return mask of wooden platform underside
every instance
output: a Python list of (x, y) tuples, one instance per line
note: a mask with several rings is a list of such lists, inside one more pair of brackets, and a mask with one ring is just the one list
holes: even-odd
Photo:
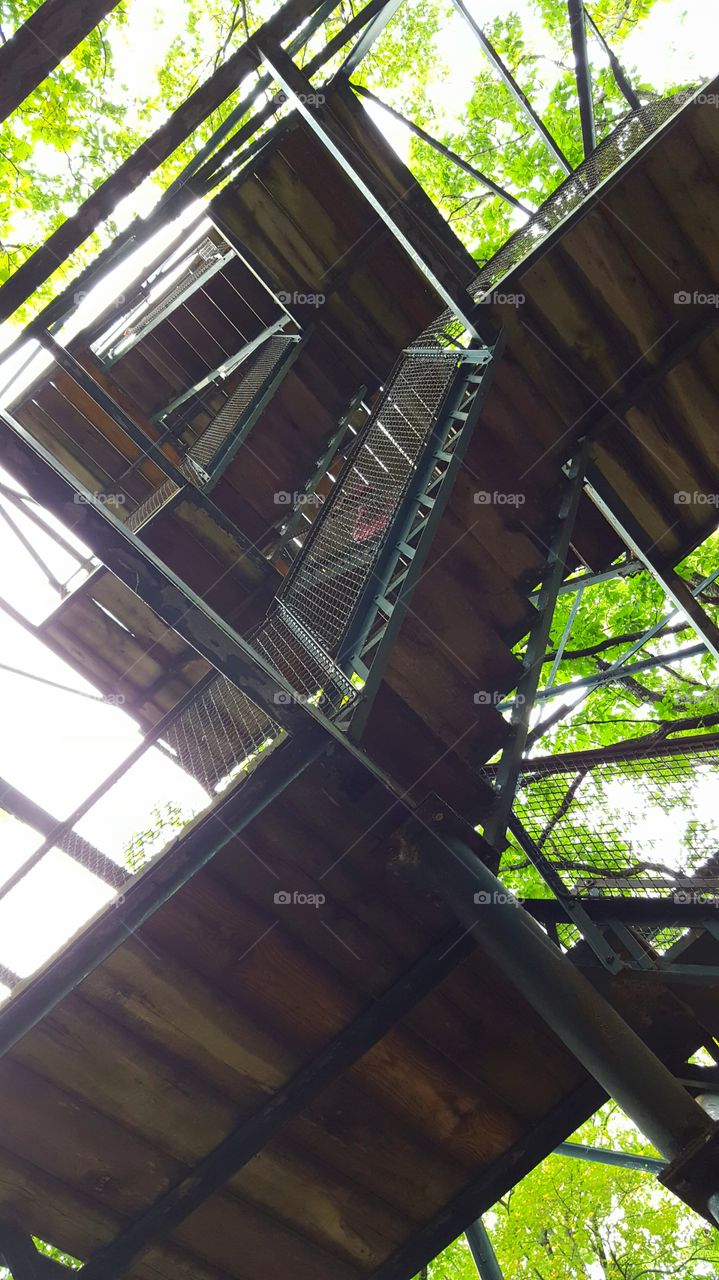
[[(407, 813), (363, 768), (336, 750), (309, 767), (179, 892), (135, 930), (0, 1061), (0, 1213), (82, 1259), (109, 1242), (319, 1053), (440, 938), (459, 936), (448, 912), (403, 876), (392, 834)], [(370, 1276), (386, 1263), (399, 1280), (415, 1274), (407, 1244), (424, 1229), (426, 1251), (453, 1235), (592, 1111), (601, 1098), (578, 1064), (487, 958), (478, 944), (431, 993), (307, 1106), (303, 1106), (234, 1177), (128, 1272), (138, 1279), (249, 1280), (265, 1265), (283, 1280)], [(717, 1033), (719, 1005), (714, 997), (698, 1012), (666, 991), (635, 978), (614, 993), (633, 1021), (677, 1059), (693, 1050), (707, 1030)], [(230, 827), (243, 806), (242, 789), (224, 802), (223, 819)], [(49, 975), (40, 975), (13, 999), (23, 1006)], [(181, 843), (144, 875), (162, 878), (163, 865), (182, 854)], [(282, 901), (300, 893), (308, 901)]]

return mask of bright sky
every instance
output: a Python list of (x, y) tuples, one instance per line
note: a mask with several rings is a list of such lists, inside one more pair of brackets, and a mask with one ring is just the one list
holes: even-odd
[[(71, 693), (0, 668), (0, 701), (5, 729), (0, 735), (0, 778), (28, 795), (57, 819), (65, 818), (139, 743), (141, 736), (132, 720), (120, 707), (102, 699), (95, 688), (6, 614), (0, 612), (0, 661), (4, 665), (68, 687)], [(33, 971), (70, 933), (113, 896), (109, 888), (57, 849), (0, 901), (0, 961), (23, 976)], [(175, 802), (187, 817), (203, 808), (208, 799), (202, 788), (158, 749), (152, 748), (77, 825), (77, 830), (113, 860), (124, 866), (123, 850), (132, 836), (152, 824), (152, 807)], [(35, 623), (41, 622), (59, 604), (59, 597), (4, 520), (0, 518), (0, 588), (3, 598)], [(47, 558), (53, 574), (63, 582), (77, 569), (77, 560), (31, 523), (9, 500), (0, 497), (0, 511), (9, 514), (27, 540)], [(2, 845), (0, 888), (41, 841), (18, 822), (0, 818)], [(0, 483), (18, 491), (18, 485), (0, 469)], [(85, 547), (64, 531), (83, 559), (88, 556)], [(58, 530), (61, 525), (45, 512), (45, 518)]]
[[(138, 729), (122, 708), (81, 694), (97, 694), (92, 685), (36, 640), (19, 624), (0, 612), (0, 649), (3, 663), (70, 687), (73, 694), (0, 669), (0, 701), (4, 714), (4, 731), (0, 736), (0, 776), (24, 792), (58, 819), (66, 816), (139, 741)], [(0, 961), (24, 976), (49, 957), (70, 933), (110, 899), (112, 891), (57, 849), (0, 902)], [(116, 861), (123, 862), (123, 849), (132, 835), (147, 826), (153, 807), (175, 801), (189, 817), (209, 799), (199, 786), (157, 749), (153, 748), (114, 791), (79, 824), (79, 831)], [(680, 0), (660, 0), (650, 18), (625, 46), (624, 61), (634, 62), (655, 85), (699, 77), (714, 71), (706, 62), (716, 17), (714, 0), (694, 0), (689, 8)], [(183, 25), (182, 4), (148, 5), (135, 0), (128, 4), (129, 23), (113, 45), (129, 94), (145, 92), (150, 69), (136, 51), (151, 48), (156, 66)], [(0, 594), (33, 623), (40, 623), (60, 601), (4, 519), (0, 519)], [(481, 55), (456, 14), (444, 30), (441, 49), (453, 75), (437, 79), (436, 101), (447, 121), (455, 119), (467, 97)], [(0, 494), (0, 510), (9, 513), (30, 543), (47, 557), (52, 573), (63, 582), (78, 568), (73, 555), (59, 548)], [(0, 817), (3, 840), (0, 887), (41, 841), (19, 823)], [(512, 7), (531, 12), (521, 0), (469, 0), (470, 8), (480, 22)], [(370, 108), (401, 155), (406, 153), (407, 133), (375, 107)], [(122, 279), (108, 282), (83, 304), (82, 320), (98, 310), (105, 296), (122, 288)], [(146, 190), (137, 205), (127, 204), (123, 220), (146, 210)], [(11, 478), (0, 473), (0, 482), (19, 488)], [(85, 550), (67, 535), (82, 557)], [(80, 324), (76, 318), (66, 336)]]

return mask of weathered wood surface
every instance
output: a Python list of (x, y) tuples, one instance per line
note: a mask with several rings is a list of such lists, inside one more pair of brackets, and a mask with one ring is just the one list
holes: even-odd
[[(396, 873), (392, 834), (404, 810), (343, 752), (312, 766), (213, 860), (93, 971), (0, 1061), (0, 1205), (4, 1216), (84, 1258), (108, 1242), (329, 1043), (447, 930), (452, 922), (444, 906), (418, 893)], [(504, 1159), (519, 1160), (530, 1134), (570, 1101), (587, 1080), (578, 1065), (480, 950), (476, 951), (270, 1143), (164, 1242), (133, 1265), (132, 1277), (250, 1280), (260, 1260), (281, 1277), (368, 1277), (451, 1200)], [(636, 988), (623, 979), (616, 996), (643, 1028), (676, 1054), (689, 1051), (709, 1027), (717, 1029), (716, 997), (697, 995), (697, 1013), (652, 984)], [(319, 906), (277, 903), (277, 889), (325, 895)], [(559, 1118), (551, 1121), (547, 1148), (564, 1136)]]
[(104, 18), (116, 7), (118, 0), (76, 0), (71, 5), (64, 0), (43, 0), (0, 49), (0, 121), (6, 119), (23, 101)]

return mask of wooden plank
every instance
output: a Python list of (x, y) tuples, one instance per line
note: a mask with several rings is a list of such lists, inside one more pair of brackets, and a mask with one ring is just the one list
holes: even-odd
[(116, 7), (118, 0), (82, 0), (69, 6), (65, 0), (44, 0), (16, 30), (0, 50), (0, 121), (6, 119), (23, 101), (106, 16)]
[(245, 42), (198, 87), (146, 141), (94, 190), (75, 213), (56, 229), (0, 289), (0, 320), (7, 319), (86, 239), (98, 225), (110, 215), (120, 199), (130, 194), (150, 174), (155, 171), (234, 90), (243, 77), (255, 69), (259, 60), (255, 43), (262, 39), (281, 40), (292, 32), (317, 6), (317, 0), (286, 0), (282, 8), (258, 29), (252, 41)]

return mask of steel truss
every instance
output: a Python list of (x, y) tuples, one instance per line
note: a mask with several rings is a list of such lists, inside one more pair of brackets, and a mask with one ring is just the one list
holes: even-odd
[(343, 668), (363, 681), (361, 704), (351, 715), (350, 734), (357, 741), (361, 736), (386, 669), (391, 650), (410, 605), (413, 592), (423, 571), (435, 534), (477, 422), (490, 385), (495, 361), (501, 356), (501, 337), (493, 348), (479, 348), (457, 353), (459, 369), (393, 522), (383, 550), (366, 583), (365, 590), (356, 607), (355, 618), (343, 640), (338, 659)]
[[(511, 732), (498, 763), (484, 771), (496, 790), (496, 804), (482, 823), (485, 836), (500, 852), (506, 846), (506, 828), (556, 896), (550, 912), (536, 904), (546, 924), (554, 930), (562, 920), (571, 920), (604, 966), (613, 973), (626, 968), (687, 981), (717, 981), (719, 967), (681, 965), (680, 952), (670, 952), (667, 957), (653, 955), (646, 938), (640, 939), (632, 927), (653, 920), (651, 909), (642, 911), (642, 904), (621, 897), (602, 904), (602, 908), (568, 889), (556, 868), (513, 811), (519, 777), (524, 771), (534, 772), (526, 753), (551, 725), (575, 707), (561, 708), (531, 729), (532, 716), (538, 703), (569, 691), (582, 691), (584, 698), (601, 685), (633, 672), (708, 652), (719, 657), (719, 629), (699, 603), (700, 594), (719, 577), (718, 568), (692, 588), (675, 572), (633, 515), (629, 513), (593, 463), (591, 442), (586, 438), (578, 444), (566, 465), (567, 485), (537, 600), (538, 613), (523, 656), (523, 673), (514, 696), (503, 705), (511, 709)], [(643, 634), (603, 672), (558, 686), (554, 682), (586, 583), (634, 570), (640, 565), (651, 573), (676, 606)], [(581, 493), (585, 491), (623, 540), (629, 560), (602, 575), (584, 575), (569, 584), (562, 581)], [(651, 639), (663, 633), (671, 620), (682, 614), (699, 636), (699, 640), (672, 653), (628, 663)], [(562, 587), (575, 591), (575, 599), (555, 654), (546, 688), (538, 690), (557, 598)], [(642, 752), (622, 743), (614, 749), (570, 755), (568, 767), (580, 772), (601, 760), (625, 759)], [(698, 903), (690, 922), (719, 938), (719, 923), (710, 905)], [(677, 754), (692, 748), (680, 740), (657, 747), (658, 754)], [(564, 767), (561, 758), (548, 757), (537, 769), (550, 774)], [(668, 904), (672, 925), (677, 926), (677, 904)], [(696, 741), (711, 745), (708, 735)], [(652, 756), (652, 746), (645, 746), (644, 754)]]
[[(115, 202), (135, 189), (234, 89), (245, 69), (258, 69), (260, 49), (291, 60), (336, 9), (337, 0), (314, 4), (310, 1), (291, 15), (289, 4), (245, 42), (192, 97), (192, 110), (179, 108), (164, 127), (99, 188), (71, 218), (0, 289), (0, 319), (11, 316), (109, 214)], [(121, 257), (158, 228), (187, 209), (193, 200), (204, 197), (247, 158), (246, 144), (253, 148), (264, 143), (266, 134), (255, 144), (252, 139), (278, 109), (274, 99), (250, 114), (274, 79), (271, 72), (258, 75), (255, 86), (246, 94), (163, 194), (154, 210), (144, 220), (136, 219), (115, 241), (27, 326), (21, 338), (9, 348), (8, 355), (23, 339), (57, 327), (72, 308), (74, 294), (86, 291), (111, 264), (114, 269)], [(340, 50), (357, 37), (337, 76), (348, 80), (393, 16), (402, 0), (370, 0), (306, 65), (302, 74), (309, 80)], [(493, 67), (564, 174), (572, 173), (567, 159), (484, 32), (461, 0), (452, 0)], [(573, 38), (587, 20), (608, 57), (618, 86), (633, 110), (639, 101), (619, 63), (580, 0), (567, 0), (569, 25)], [(522, 203), (409, 120), (408, 126), (502, 199), (523, 209)], [(586, 151), (588, 121), (591, 113), (591, 89), (587, 90), (587, 59), (576, 65)], [(299, 74), (292, 63), (289, 74)]]
[[(387, 786), (387, 780), (335, 728), (306, 705), (278, 704), (273, 694), (286, 688), (282, 680), (104, 508), (72, 504), (82, 538), (101, 560), (201, 653), (287, 726), (292, 736), (267, 769), (258, 770), (243, 783), (239, 808), (232, 793), (183, 835), (161, 877), (150, 874), (129, 882), (119, 907), (101, 917), (3, 1011), (0, 1050), (5, 1051), (43, 1017), (81, 977), (198, 871), (309, 763), (334, 746), (349, 752)], [(516, 928), (527, 934), (526, 914), (511, 906), (496, 916), (492, 906), (492, 929), (482, 927), (483, 946), (489, 937), (505, 972), (518, 975), (519, 986), (593, 1073), (623, 1103), (667, 1155), (683, 1159), (688, 1135), (705, 1136), (708, 1118), (560, 951), (536, 928), (524, 962), (517, 954)], [(465, 897), (471, 908), (472, 894), (456, 895), (444, 851), (441, 858), (442, 890), (460, 918), (456, 931), (428, 953), (262, 1109), (239, 1126), (183, 1180), (82, 1269), (90, 1280), (118, 1276), (152, 1242), (166, 1235), (254, 1153), (284, 1121), (301, 1109), (322, 1085), (347, 1068), (473, 948), (472, 924), (467, 930)], [(0, 457), (47, 507), (61, 518), (79, 487), (17, 424), (7, 420), (0, 441)], [(553, 1115), (516, 1156), (518, 1169), (529, 1168), (551, 1148), (549, 1135), (559, 1122), (569, 1132), (599, 1098), (593, 1083), (559, 1118)], [(444, 1247), (448, 1219), (445, 1213), (427, 1226), (405, 1250), (376, 1272), (375, 1280), (386, 1280), (395, 1270)], [(488, 1205), (501, 1191), (502, 1170), (485, 1172), (459, 1195), (453, 1214), (482, 1200)], [(434, 883), (435, 835), (422, 824), (420, 865)], [(558, 1007), (573, 990), (585, 1015), (570, 1031)], [(499, 884), (472, 852), (469, 871), (473, 885)], [(598, 1042), (587, 1017), (611, 1026), (611, 1050)], [(467, 846), (458, 838), (450, 864), (467, 859)], [(705, 1206), (711, 1187), (692, 1188), (693, 1202)], [(546, 987), (536, 948), (553, 970)], [(541, 981), (541, 993), (527, 968)], [(663, 1175), (671, 1185), (672, 1169)]]

